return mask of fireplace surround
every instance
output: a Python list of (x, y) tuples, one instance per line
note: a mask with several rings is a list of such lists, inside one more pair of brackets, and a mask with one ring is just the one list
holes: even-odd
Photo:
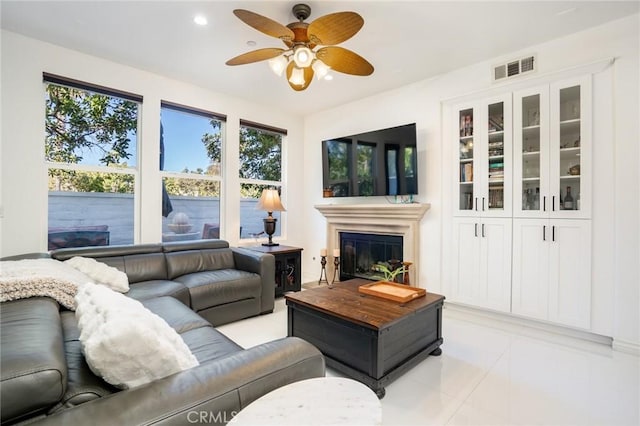
[[(314, 206), (327, 220), (326, 247), (331, 248), (339, 248), (339, 233), (344, 232), (385, 235), (395, 235), (402, 236), (402, 260), (413, 262), (410, 271), (410, 282), (416, 286), (421, 286), (418, 279), (420, 268), (420, 221), (431, 205), (424, 203), (417, 203), (395, 204), (390, 203), (386, 204), (322, 204)], [(333, 271), (329, 271), (329, 276), (333, 276)], [(327, 266), (334, 267), (330, 261)]]

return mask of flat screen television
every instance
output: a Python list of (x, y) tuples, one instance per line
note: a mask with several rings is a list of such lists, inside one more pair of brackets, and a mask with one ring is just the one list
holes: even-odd
[(414, 123), (405, 125), (322, 141), (323, 191), (324, 197), (388, 196), (418, 194), (418, 176), (416, 138), (416, 125)]

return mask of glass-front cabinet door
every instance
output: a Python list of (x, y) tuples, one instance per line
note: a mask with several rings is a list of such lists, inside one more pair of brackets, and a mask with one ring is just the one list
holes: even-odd
[(480, 210), (483, 216), (494, 217), (500, 217), (511, 216), (512, 194), (512, 114), (511, 95), (488, 99), (483, 106), (482, 122), (483, 140), (482, 160), (484, 164), (483, 171), (485, 177), (481, 194)]
[(575, 79), (567, 80), (551, 85), (550, 96), (551, 129), (550, 138), (550, 191), (552, 198), (552, 210), (551, 215), (555, 217), (578, 218), (586, 218), (590, 216), (591, 198), (591, 84), (589, 76)]
[(549, 154), (549, 91), (548, 86), (541, 86), (532, 88), (514, 93), (514, 207), (514, 217), (538, 217), (549, 214), (552, 202), (548, 196)]
[(512, 173), (512, 116), (511, 95), (506, 95), (460, 106), (454, 108), (454, 119), (456, 123), (456, 131), (457, 146), (455, 152), (456, 191), (458, 196), (454, 198), (456, 216), (467, 216), (505, 217), (511, 215)]
[(591, 172), (591, 137), (590, 133), (591, 119), (591, 99), (590, 78), (583, 77), (545, 86), (535, 87), (514, 93), (514, 217), (525, 217), (588, 218), (590, 214)]
[(472, 106), (463, 106), (455, 109), (455, 122), (458, 123), (457, 134), (458, 144), (456, 152), (456, 162), (457, 166), (455, 169), (458, 175), (456, 180), (458, 197), (456, 209), (460, 215), (473, 215), (476, 208), (475, 202), (479, 190), (474, 183), (474, 169), (476, 166), (474, 139), (474, 119), (478, 110)]

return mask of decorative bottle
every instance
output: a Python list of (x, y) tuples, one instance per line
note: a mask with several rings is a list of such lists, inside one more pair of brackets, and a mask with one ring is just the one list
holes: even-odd
[(573, 198), (571, 194), (571, 187), (567, 185), (566, 195), (564, 198), (563, 206), (565, 210), (573, 210), (574, 208), (574, 202)]

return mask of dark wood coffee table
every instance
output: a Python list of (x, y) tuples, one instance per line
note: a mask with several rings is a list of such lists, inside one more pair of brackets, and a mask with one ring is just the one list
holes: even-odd
[(302, 338), (315, 345), (324, 355), (328, 366), (365, 384), (375, 391), (379, 398), (384, 397), (386, 385), (430, 355), (441, 355), (442, 333), (442, 311), (444, 296), (431, 293), (406, 303), (395, 302), (374, 296), (358, 293), (358, 287), (371, 281), (355, 279), (336, 284), (332, 287), (320, 287), (285, 296), (288, 312), (288, 335)]

